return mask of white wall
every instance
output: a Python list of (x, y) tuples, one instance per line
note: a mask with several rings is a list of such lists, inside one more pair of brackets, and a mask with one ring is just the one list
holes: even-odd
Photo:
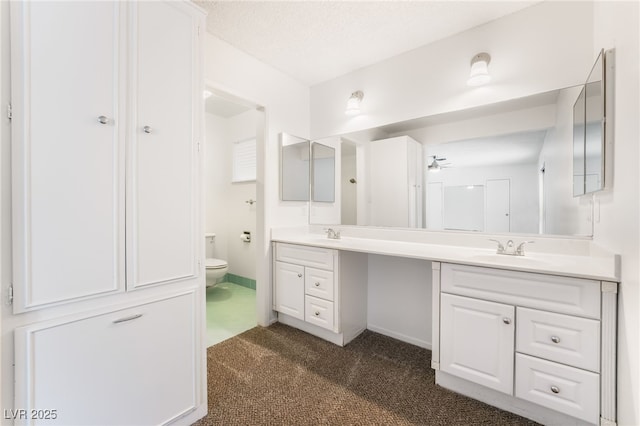
[(206, 112), (205, 117), (204, 182), (203, 188), (205, 199), (205, 212), (204, 227), (205, 233), (215, 233), (216, 237), (213, 243), (206, 239), (205, 253), (206, 257), (213, 257), (221, 259), (228, 259), (226, 243), (226, 236), (224, 231), (226, 224), (226, 215), (220, 203), (224, 198), (226, 179), (225, 169), (223, 164), (227, 127), (227, 120)]
[(307, 224), (308, 218), (307, 203), (279, 201), (279, 133), (284, 132), (308, 138), (309, 132), (309, 89), (293, 79), (211, 35), (207, 34), (205, 46), (204, 74), (207, 85), (236, 96), (264, 109), (266, 120), (263, 133), (267, 139), (257, 141), (258, 161), (256, 188), (256, 215), (258, 219), (255, 244), (257, 255), (256, 264), (257, 296), (257, 318), (259, 324), (266, 325), (272, 321), (270, 279), (271, 272), (270, 253), (270, 228), (274, 226)]
[(431, 263), (428, 261), (388, 256), (369, 255), (368, 262), (368, 277), (369, 275), (367, 310), (367, 328), (374, 331), (426, 348), (432, 348), (431, 323), (431, 299), (432, 284)]
[(496, 179), (510, 179), (510, 226), (511, 232), (530, 233), (537, 233), (538, 229), (538, 172), (536, 164), (520, 164), (508, 166), (490, 167), (451, 168), (443, 170), (437, 174), (426, 172), (427, 183), (443, 182), (443, 187), (469, 185), (484, 185), (486, 195), (486, 181)]
[(234, 142), (256, 137), (257, 113), (254, 109), (226, 119), (209, 113), (205, 114), (206, 137), (205, 154), (205, 181), (204, 186), (206, 207), (205, 220), (205, 233), (216, 233), (213, 244), (207, 240), (207, 256), (227, 260), (229, 267), (229, 273), (252, 279), (256, 279), (256, 241), (247, 243), (240, 240), (240, 235), (245, 231), (250, 232), (252, 236), (256, 236), (256, 204), (250, 205), (245, 202), (250, 199), (256, 200), (256, 182), (232, 182), (232, 151)]
[(595, 3), (594, 12), (595, 17), (592, 62), (601, 48), (615, 48), (615, 97), (613, 104), (614, 116), (608, 122), (613, 138), (613, 189), (596, 195), (596, 207), (594, 237), (596, 243), (621, 255), (621, 284), (619, 289), (618, 342), (618, 417), (620, 425), (636, 425), (640, 424), (640, 314), (640, 192), (640, 175), (638, 166), (640, 159), (640, 121), (640, 69), (639, 59), (640, 47), (640, 2), (606, 2)]
[[(315, 86), (311, 88), (311, 133), (314, 138), (334, 135), (414, 118), (481, 105), (574, 85), (583, 82), (592, 65), (592, 47), (593, 8), (590, 2), (544, 2), (508, 16)], [(491, 85), (472, 89), (466, 85), (471, 57), (482, 51), (489, 52), (492, 58), (489, 68), (494, 80)], [(363, 90), (362, 114), (354, 117), (345, 116), (343, 112), (349, 94), (355, 90)]]

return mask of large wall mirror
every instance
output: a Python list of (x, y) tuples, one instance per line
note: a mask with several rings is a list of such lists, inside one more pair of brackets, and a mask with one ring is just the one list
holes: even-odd
[(589, 199), (574, 198), (573, 155), (574, 138), (573, 125), (574, 107), (583, 87), (574, 86), (476, 108), (420, 118), (319, 140), (323, 144), (335, 146), (337, 155), (335, 208), (340, 211), (330, 219), (311, 215), (310, 222), (317, 224), (338, 224), (506, 233), (547, 234), (579, 236), (592, 236), (592, 207)]

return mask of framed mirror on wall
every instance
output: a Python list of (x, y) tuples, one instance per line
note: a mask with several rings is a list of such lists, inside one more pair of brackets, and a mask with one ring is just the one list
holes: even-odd
[[(312, 178), (282, 171), (282, 179), (294, 179), (315, 187), (294, 200), (309, 200), (309, 224), (395, 227), (435, 230), (460, 230), (477, 232), (585, 236), (593, 235), (593, 204), (591, 198), (578, 196), (602, 189), (605, 183), (605, 148), (607, 144), (605, 121), (606, 76), (605, 66), (610, 51), (601, 53), (586, 83), (467, 109), (434, 115), (319, 139), (313, 142), (298, 140), (300, 149), (309, 153), (304, 162)], [(324, 165), (314, 168), (313, 145), (317, 145), (317, 156)], [(473, 220), (460, 219), (461, 212), (474, 213)], [(472, 195), (469, 188), (478, 188)]]
[[(311, 214), (310, 224), (379, 226), (435, 230), (460, 230), (476, 232), (592, 236), (592, 207), (590, 201), (573, 197), (573, 110), (575, 102), (583, 86), (569, 87), (469, 109), (415, 119), (317, 140), (336, 147), (336, 155), (340, 156), (335, 172), (337, 181), (354, 182), (340, 187), (341, 193), (334, 202), (342, 214), (336, 214), (333, 222)], [(385, 202), (379, 203), (381, 189), (392, 196)], [(345, 186), (352, 190), (348, 203), (344, 201)], [(346, 162), (351, 165), (347, 176), (341, 176)], [(389, 220), (390, 211), (403, 220)], [(379, 156), (380, 148), (388, 146), (385, 153)], [(465, 219), (464, 214), (475, 216)]]
[(281, 201), (309, 201), (310, 197), (310, 141), (299, 137), (284, 133), (280, 133), (280, 175)]

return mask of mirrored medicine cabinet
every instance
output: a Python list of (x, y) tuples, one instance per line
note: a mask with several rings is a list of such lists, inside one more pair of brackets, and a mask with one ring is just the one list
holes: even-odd
[(607, 144), (606, 136), (607, 110), (606, 106), (607, 84), (607, 76), (606, 69), (608, 62), (612, 61), (613, 54), (612, 50), (607, 51), (601, 50), (593, 67), (574, 105), (573, 124), (573, 149), (573, 193), (575, 197), (603, 190), (605, 186), (605, 148)]
[(285, 133), (280, 133), (280, 142), (281, 201), (308, 201), (330, 203), (335, 202), (335, 148)]

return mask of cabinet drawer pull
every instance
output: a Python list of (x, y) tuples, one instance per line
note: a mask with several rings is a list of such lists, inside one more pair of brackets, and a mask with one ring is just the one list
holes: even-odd
[(114, 325), (115, 324), (121, 323), (137, 319), (143, 316), (143, 314), (136, 314), (131, 316), (118, 319), (113, 321)]
[(315, 285), (317, 287), (321, 286), (320, 285), (320, 282), (316, 282)]
[(298, 273), (298, 277), (302, 277), (303, 276), (302, 273)]
[(102, 115), (98, 117), (98, 122), (101, 124), (108, 124), (109, 119), (105, 116)]
[(503, 319), (503, 323), (507, 324), (511, 324), (511, 319), (506, 317), (504, 318)]
[(144, 132), (148, 134), (152, 133), (152, 128), (149, 126), (144, 126), (143, 129)]
[(558, 343), (560, 342), (560, 338), (557, 336), (551, 336), (551, 338), (550, 338), (552, 342), (557, 344)]
[(559, 388), (555, 386), (551, 386), (550, 388), (551, 390), (554, 394), (558, 394), (560, 391), (560, 389)]
[(315, 313), (315, 316), (319, 316), (320, 314), (319, 310), (318, 312), (317, 310)]

